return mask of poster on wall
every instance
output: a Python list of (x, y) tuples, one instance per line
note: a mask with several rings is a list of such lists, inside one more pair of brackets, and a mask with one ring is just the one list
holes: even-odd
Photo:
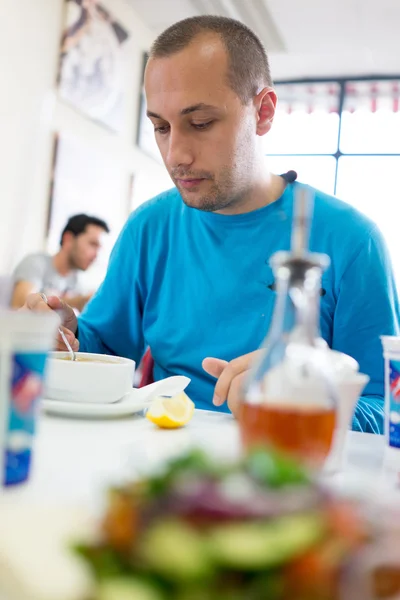
[(139, 105), (139, 114), (137, 132), (137, 139), (136, 141), (139, 148), (148, 155), (162, 164), (162, 158), (155, 140), (154, 129), (153, 125), (148, 117), (146, 113), (147, 107), (146, 99), (144, 89), (144, 71), (149, 56), (145, 53), (143, 59), (143, 63), (141, 87), (141, 91)]
[(81, 112), (116, 132), (123, 131), (126, 109), (126, 96), (124, 71), (126, 72), (128, 31), (96, 0), (65, 0), (65, 23), (62, 32), (58, 81), (58, 88), (60, 97)]
[(62, 134), (55, 137), (54, 144), (52, 176), (50, 183), (47, 241), (47, 251), (53, 255), (59, 250), (60, 235), (68, 219), (75, 214), (85, 213), (105, 220), (110, 229), (110, 233), (104, 236), (102, 248), (96, 261), (87, 273), (80, 273), (80, 281), (83, 288), (88, 291), (95, 289), (102, 280), (105, 274), (111, 250), (129, 214), (131, 208), (132, 178), (118, 162), (113, 159), (112, 153), (98, 150), (74, 137)]

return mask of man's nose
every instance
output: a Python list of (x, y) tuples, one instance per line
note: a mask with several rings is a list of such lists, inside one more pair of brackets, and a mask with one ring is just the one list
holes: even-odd
[(193, 162), (193, 152), (188, 137), (177, 131), (171, 131), (168, 142), (169, 142), (167, 157), (167, 163), (170, 168), (175, 168), (181, 165), (191, 165)]

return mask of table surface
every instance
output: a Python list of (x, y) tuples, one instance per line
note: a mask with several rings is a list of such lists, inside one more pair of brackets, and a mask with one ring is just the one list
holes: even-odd
[[(28, 483), (7, 489), (4, 495), (14, 503), (57, 503), (95, 507), (99, 505), (106, 489), (111, 484), (134, 478), (160, 467), (165, 461), (188, 448), (199, 447), (220, 458), (231, 458), (239, 455), (240, 447), (238, 428), (231, 415), (197, 410), (187, 427), (176, 430), (160, 430), (140, 415), (122, 419), (94, 420), (71, 419), (43, 415), (39, 424), (32, 474)], [(381, 436), (349, 431), (346, 442), (346, 455), (342, 471), (324, 476), (326, 481), (346, 493), (351, 493), (400, 498), (398, 473), (392, 462), (388, 469), (385, 458), (385, 439)]]

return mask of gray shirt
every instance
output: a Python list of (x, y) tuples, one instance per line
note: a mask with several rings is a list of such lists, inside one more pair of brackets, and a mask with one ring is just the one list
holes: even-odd
[(55, 294), (60, 295), (79, 293), (77, 289), (78, 285), (77, 279), (77, 272), (73, 271), (66, 276), (60, 275), (53, 265), (53, 257), (43, 253), (27, 255), (19, 264), (14, 271), (13, 279), (15, 284), (21, 281), (27, 281), (33, 284), (35, 292), (43, 292), (49, 295)]

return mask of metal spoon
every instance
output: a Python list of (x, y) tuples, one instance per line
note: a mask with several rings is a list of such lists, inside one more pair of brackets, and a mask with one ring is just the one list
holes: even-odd
[[(76, 361), (77, 360), (76, 355), (71, 346), (67, 338), (61, 328), (59, 326), (58, 331), (67, 349), (69, 354), (72, 361)], [(48, 304), (48, 300), (46, 294), (44, 293), (39, 293), (40, 296), (46, 304)]]

